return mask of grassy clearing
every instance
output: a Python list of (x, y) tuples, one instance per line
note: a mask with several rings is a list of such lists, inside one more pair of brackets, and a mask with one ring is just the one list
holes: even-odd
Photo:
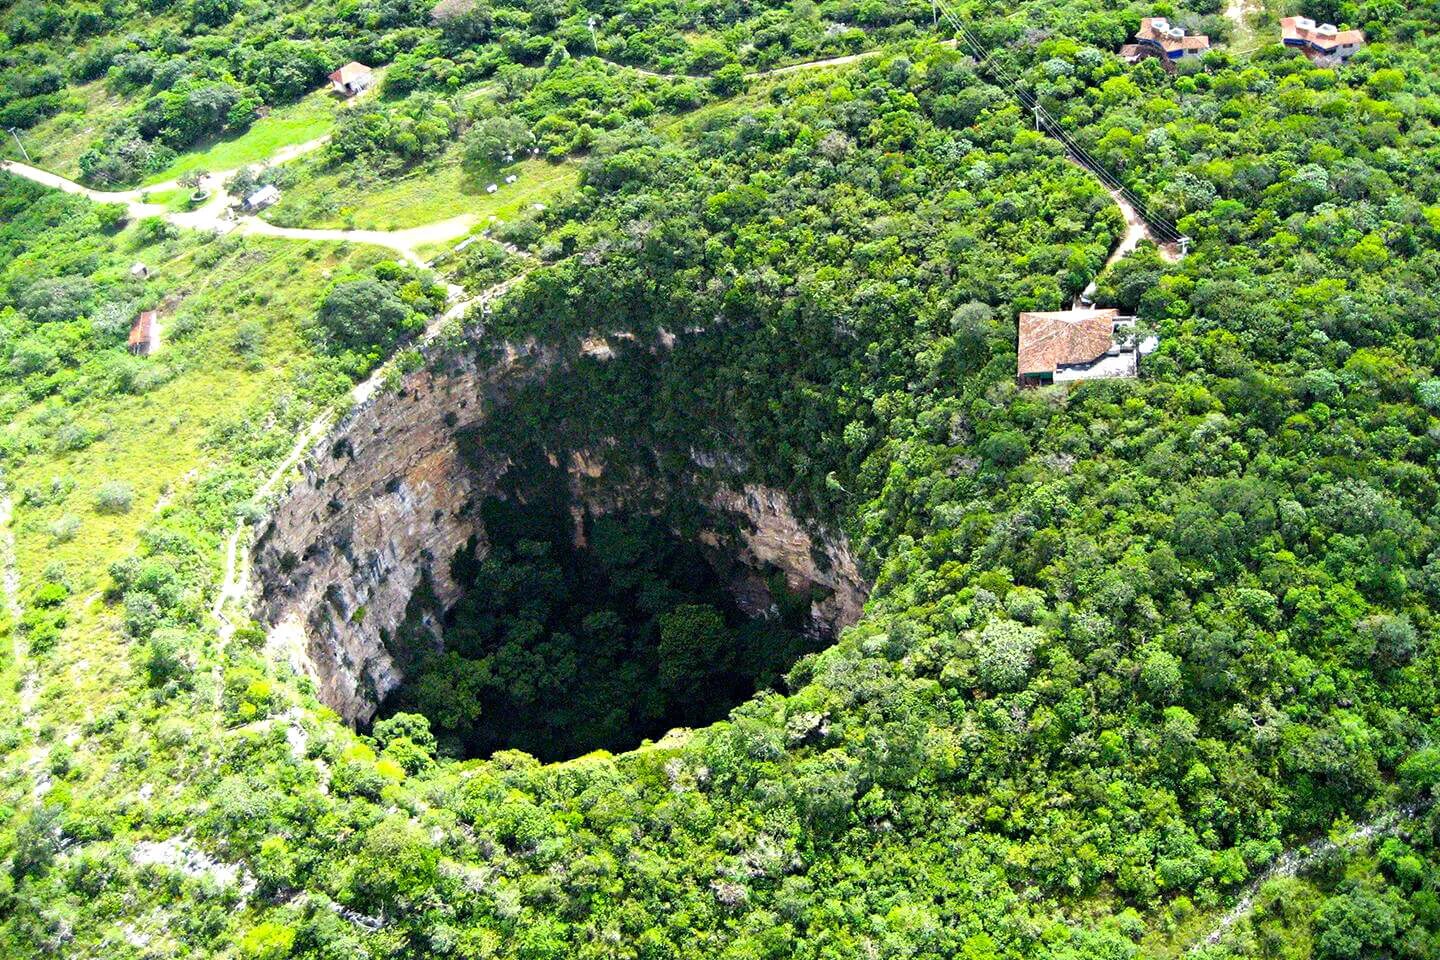
[(146, 202), (163, 205), (170, 211), (183, 211), (191, 208), (189, 198), (193, 191), (184, 187), (172, 189), (148, 192), (143, 195)]
[[(220, 171), (266, 160), (282, 148), (314, 139), (327, 133), (342, 103), (324, 89), (271, 112), (237, 137), (212, 142), (178, 157), (171, 165), (145, 179), (144, 185), (169, 181), (196, 170)], [(77, 109), (56, 115), (19, 134), (32, 164), (70, 178), (79, 177), (79, 158), (129, 105), (126, 98), (108, 93), (103, 80), (74, 88)], [(14, 139), (7, 135), (0, 155), (23, 159)]]
[[(124, 689), (132, 658), (118, 620), (122, 612), (100, 601), (110, 564), (134, 551), (142, 529), (162, 515), (166, 505), (228, 460), (207, 442), (217, 427), (293, 395), (295, 374), (312, 354), (302, 331), (332, 273), (384, 257), (373, 249), (255, 238), (224, 242), (226, 253), (212, 263), (213, 248), (189, 237), (125, 254), (152, 264), (152, 283), (165, 293), (163, 348), (143, 363), (162, 375), (151, 390), (91, 397), (65, 406), (43, 399), (15, 416), (13, 429), (35, 431), (42, 439), (38, 450), (18, 463), (6, 478), (16, 494), (15, 536), (22, 597), (42, 580), (48, 567), (61, 566), (73, 590), (64, 642), (43, 658), (41, 694), (47, 723), (73, 723), (92, 716)], [(94, 432), (97, 438), (81, 450), (62, 451), (44, 440), (64, 421)], [(117, 482), (133, 492), (133, 504), (127, 512), (107, 513), (96, 508), (100, 487)], [(68, 516), (79, 528), (63, 537), (56, 535)], [(277, 444), (293, 438), (277, 433)]]
[[(425, 225), (467, 213), (477, 215), (482, 222), (493, 216), (503, 220), (513, 218), (535, 203), (547, 202), (556, 194), (574, 187), (579, 171), (574, 163), (555, 164), (541, 159), (529, 159), (505, 168), (476, 175), (462, 169), (458, 148), (453, 148), (435, 162), (402, 177), (363, 185), (353, 180), (350, 169), (327, 169), (321, 160), (311, 161), (297, 171), (296, 181), (286, 188), (281, 202), (264, 214), (266, 219), (284, 226), (393, 230)], [(499, 188), (493, 195), (486, 192), (486, 185), (493, 183)], [(514, 184), (503, 183), (506, 175), (518, 177)]]
[[(127, 105), (125, 98), (109, 93), (102, 79), (85, 85), (72, 88), (77, 109), (60, 113), (43, 121), (28, 131), (20, 131), (20, 137), (32, 164), (73, 179), (79, 175), (79, 157), (100, 137), (111, 122), (124, 111)], [(12, 136), (6, 133), (3, 155), (23, 159)]]
[(277, 108), (268, 115), (256, 121), (246, 132), (235, 138), (213, 142), (204, 148), (185, 153), (168, 167), (146, 179), (147, 184), (168, 181), (198, 170), (212, 171), (229, 170), (265, 160), (284, 147), (305, 142), (321, 136), (329, 131), (341, 103), (327, 89), (309, 94), (296, 103)]

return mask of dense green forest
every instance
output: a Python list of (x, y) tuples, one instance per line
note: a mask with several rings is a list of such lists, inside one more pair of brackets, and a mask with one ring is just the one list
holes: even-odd
[[(1185, 9), (1076, 3), (958, 10), (994, 55), (984, 62), (934, 42), (927, 5), (867, 4), (335, 5), (188, 0), (166, 6), (11, 3), (0, 12), (0, 120), (41, 137), (95, 83), (120, 100), (77, 165), (96, 183), (134, 183), (208, 137), (230, 137), (313, 88), (338, 59), (388, 64), (379, 97), (345, 109), (326, 160), (384, 181), (452, 147), (485, 171), (519, 148), (576, 168), (574, 188), (496, 228), (531, 272), (457, 343), (485, 358), (527, 338), (563, 345), (619, 330), (614, 360), (577, 360), (559, 381), (524, 391), (482, 437), (492, 451), (581, 449), (601, 437), (638, 470), (704, 450), (848, 537), (875, 585), (863, 619), (824, 649), (804, 654), (796, 636), (752, 638), (669, 526), (637, 515), (594, 522), (586, 558), (569, 552), (570, 517), (493, 501), (494, 551), (456, 562), (468, 586), (443, 653), (405, 636), (416, 671), (368, 734), (346, 729), (251, 622), (221, 633), (210, 611), (230, 527), (264, 512), (251, 496), (309, 419), (398, 349), (402, 371), (427, 362), (405, 346), (445, 304), (438, 278), (358, 246), (192, 234), (0, 175), (0, 463), (14, 512), (20, 611), (0, 614), (8, 654), (0, 838), (0, 952), (19, 957), (678, 957), (1419, 960), (1440, 955), (1440, 649), (1440, 354), (1440, 40), (1433, 8), (1322, 2), (1305, 12), (1364, 29), (1371, 44), (1344, 66), (1318, 66), (1273, 42), (1275, 7), (1242, 23), (1262, 43), (1224, 45), (1173, 72), (1113, 56), (1143, 14), (1166, 13), (1224, 43), (1232, 29), (1213, 2)], [(1177, 263), (1147, 243), (1100, 276), (1096, 301), (1131, 311), (1161, 340), (1139, 379), (1022, 391), (1014, 384), (1017, 313), (1066, 306), (1101, 269), (1125, 222), (1103, 187), (1020, 105), (1013, 83), (1041, 102), (1073, 140), (1194, 241)], [(123, 350), (129, 316), (150, 305), (173, 310), (175, 348), (142, 361)], [(884, 53), (835, 68), (756, 77), (757, 67), (884, 44)], [(491, 251), (437, 262), (462, 287), (519, 266)], [(1259, 885), (1252, 907), (1222, 925), (1224, 911), (1289, 855), (1304, 869)], [(718, 701), (760, 690), (723, 719), (682, 690), (698, 682)], [(615, 654), (584, 633), (609, 611)], [(585, 56), (699, 77), (657, 78)], [(137, 257), (161, 266), (151, 281), (128, 272)]]
[(445, 615), (442, 650), (418, 618), (395, 640), (406, 668), (404, 683), (386, 699), (382, 715), (411, 711), (425, 717), (444, 754), (487, 757), (501, 749), (518, 749), (546, 761), (565, 760), (599, 749), (623, 751), (674, 728), (716, 721), (760, 688), (775, 687), (791, 663), (823, 642), (803, 636), (808, 597), (790, 597), (782, 577), (771, 577), (775, 616), (749, 617), (737, 607), (711, 559), (693, 543), (679, 539), (660, 516), (628, 512), (598, 517), (583, 524), (584, 543), (577, 545), (563, 473), (555, 470), (530, 470), (520, 498), (512, 485), (508, 498), (487, 498), (481, 506), (488, 543), (482, 557), (473, 541), (451, 561), (466, 596)]

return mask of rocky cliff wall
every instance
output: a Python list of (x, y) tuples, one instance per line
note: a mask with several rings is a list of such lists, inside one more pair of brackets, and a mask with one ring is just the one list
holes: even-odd
[(455, 434), (480, 422), (526, 384), (543, 378), (560, 363), (558, 355), (531, 344), (507, 349), (503, 355), (483, 363), (463, 350), (405, 377), (398, 391), (381, 391), (340, 422), (302, 467), (302, 478), (287, 493), (264, 524), (252, 550), (260, 620), (272, 629), (271, 644), (316, 681), (319, 698), (350, 722), (368, 720), (379, 700), (402, 680), (385, 643), (404, 619), (411, 596), (427, 577), (439, 603), (448, 606), (461, 595), (450, 574), (450, 557), (473, 536), (483, 536), (472, 510), (509, 466), (503, 461), (477, 468), (478, 458), (462, 459)]
[[(510, 460), (462, 445), (475, 443), (467, 433), (501, 411), (518, 390), (553, 376), (571, 362), (608, 362), (585, 348), (568, 358), (555, 348), (530, 343), (494, 353), (472, 345), (432, 357), (428, 366), (405, 376), (398, 390), (381, 392), (348, 415), (305, 463), (301, 476), (264, 523), (252, 551), (259, 619), (270, 628), (270, 647), (315, 681), (320, 699), (350, 722), (365, 722), (403, 676), (387, 647), (421, 584), (428, 584), (438, 609), (449, 608), (461, 595), (450, 574), (450, 558), (473, 537), (483, 552), (487, 546), (478, 503), (496, 493)], [(763, 616), (771, 601), (762, 577), (745, 571), (782, 570), (792, 591), (812, 590), (812, 630), (831, 634), (858, 619), (868, 588), (843, 537), (816, 532), (796, 517), (784, 493), (755, 485), (725, 484), (726, 469), (714, 457), (695, 456), (695, 472), (670, 491), (656, 491), (656, 481), (610, 481), (600, 453), (581, 451), (551, 458), (570, 472), (577, 536), (583, 538), (584, 516), (655, 502), (656, 494), (691, 497), (712, 518), (698, 537), (718, 553), (727, 550), (738, 563), (731, 578), (737, 599), (748, 612)]]

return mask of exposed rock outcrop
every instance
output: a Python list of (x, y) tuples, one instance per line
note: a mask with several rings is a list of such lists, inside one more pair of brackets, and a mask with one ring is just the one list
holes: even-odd
[(708, 500), (714, 509), (741, 517), (746, 521), (741, 527), (743, 550), (739, 559), (750, 567), (772, 566), (784, 572), (790, 589), (796, 592), (821, 587), (820, 597), (813, 601), (811, 611), (812, 624), (835, 631), (859, 620), (870, 586), (863, 578), (848, 542), (844, 537), (819, 537), (800, 522), (784, 492), (749, 483), (738, 490), (720, 486)]
[(379, 700), (402, 680), (385, 643), (403, 620), (412, 595), (426, 580), (442, 607), (454, 603), (461, 594), (450, 575), (450, 558), (473, 536), (484, 536), (471, 514), (474, 503), (488, 493), (509, 465), (503, 461), (482, 469), (462, 460), (455, 434), (479, 422), (523, 385), (545, 376), (558, 362), (557, 353), (528, 343), (486, 363), (461, 352), (447, 358), (440, 369), (425, 368), (406, 375), (398, 392), (380, 392), (338, 424), (319, 451), (302, 466), (303, 478), (276, 507), (253, 546), (253, 566), (260, 589), (259, 618), (272, 628), (272, 645), (282, 648), (296, 668), (314, 678), (320, 699), (350, 722), (368, 720)]
[[(474, 538), (483, 553), (487, 543), (478, 505), (487, 496), (500, 494), (500, 482), (512, 465), (507, 457), (474, 448), (473, 432), (523, 388), (551, 377), (571, 362), (598, 362), (593, 347), (568, 354), (532, 342), (495, 353), (472, 344), (443, 354), (435, 350), (427, 367), (406, 375), (397, 391), (380, 393), (351, 412), (303, 467), (303, 477), (276, 506), (253, 546), (253, 565), (260, 588), (258, 615), (271, 629), (271, 645), (316, 682), (319, 698), (350, 722), (366, 722), (403, 676), (387, 646), (422, 586), (433, 594), (433, 609), (445, 610), (461, 597), (449, 569), (454, 553)], [(843, 536), (823, 534), (802, 522), (780, 490), (725, 482), (733, 473), (722, 457), (694, 456), (695, 471), (674, 489), (660, 491), (661, 482), (607, 477), (602, 446), (551, 457), (570, 473), (577, 538), (584, 538), (584, 519), (624, 507), (648, 508), (659, 494), (691, 497), (709, 518), (698, 539), (717, 552), (728, 551), (736, 564), (731, 580), (736, 599), (749, 614), (765, 615), (772, 602), (761, 569), (782, 570), (792, 591), (811, 591), (812, 630), (831, 634), (858, 619), (868, 588)]]

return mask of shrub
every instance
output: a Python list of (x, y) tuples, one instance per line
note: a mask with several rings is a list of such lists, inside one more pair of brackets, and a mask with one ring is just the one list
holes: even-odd
[(240, 940), (240, 954), (247, 960), (282, 960), (290, 955), (296, 936), (296, 930), (292, 927), (270, 921), (266, 921), (250, 929)]
[(37, 607), (54, 607), (60, 605), (70, 594), (70, 589), (61, 582), (44, 582), (35, 592), (32, 601)]
[(80, 528), (82, 522), (79, 516), (67, 513), (62, 515), (50, 524), (47, 531), (53, 543), (64, 543), (73, 540)]
[(124, 514), (129, 512), (133, 505), (133, 492), (130, 486), (122, 481), (109, 481), (99, 487), (95, 495), (95, 508), (98, 512), (106, 514)]

